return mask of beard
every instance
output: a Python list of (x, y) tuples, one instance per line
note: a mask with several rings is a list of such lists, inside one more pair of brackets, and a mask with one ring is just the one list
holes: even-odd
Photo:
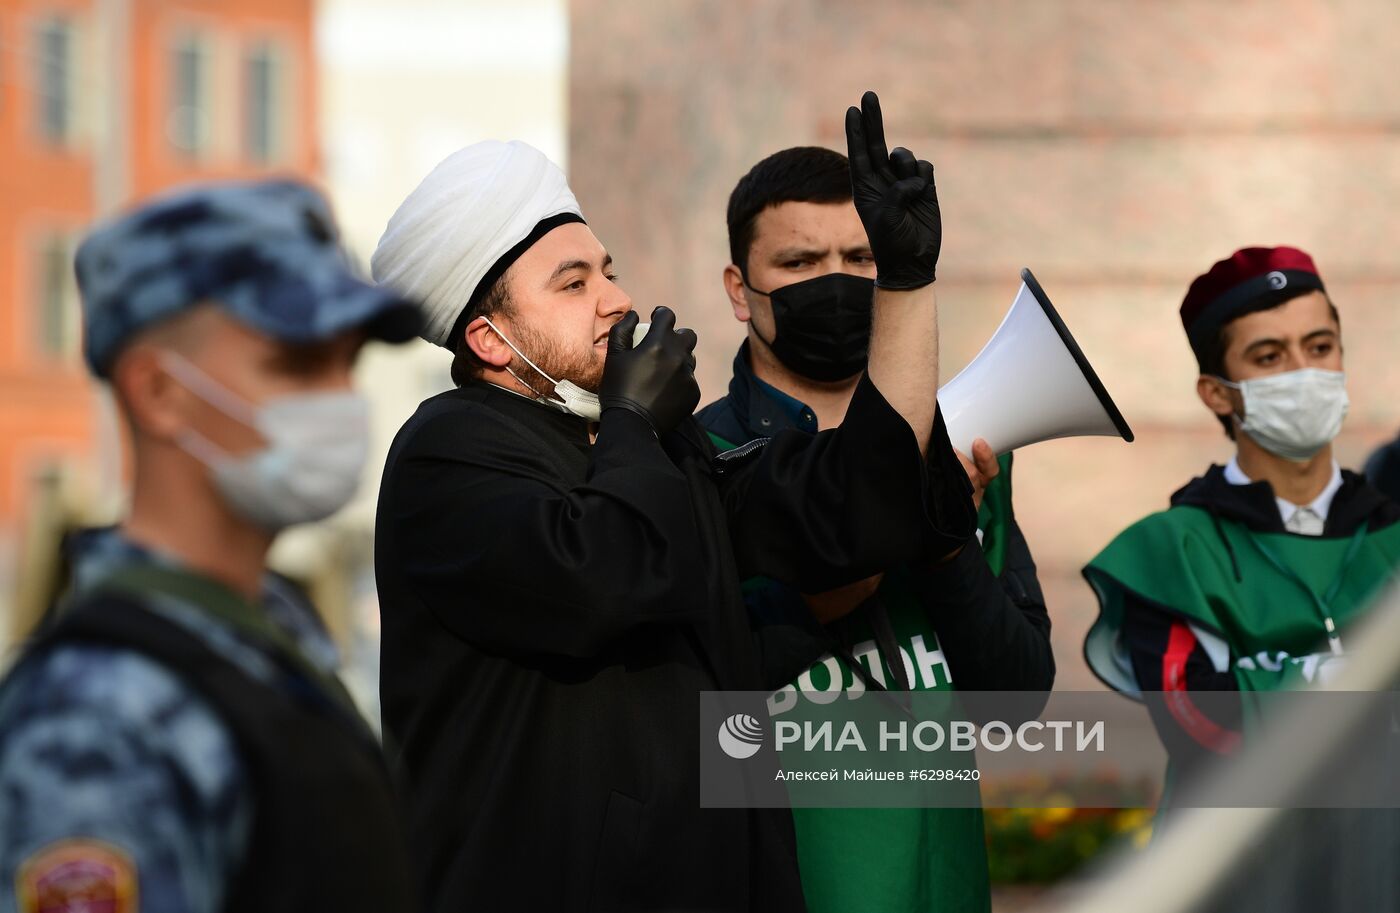
[[(558, 382), (567, 380), (584, 390), (596, 394), (600, 387), (606, 356), (590, 345), (586, 351), (570, 351), (564, 346), (529, 328), (517, 324), (513, 333), (517, 346), (531, 358), (541, 371)], [(553, 393), (544, 377), (516, 354), (512, 359), (510, 368), (518, 377), (532, 380), (527, 386), (535, 388), (537, 395), (549, 396)]]

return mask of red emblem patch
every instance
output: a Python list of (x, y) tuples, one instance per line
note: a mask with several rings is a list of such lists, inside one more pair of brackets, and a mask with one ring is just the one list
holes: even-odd
[(19, 869), (16, 880), (19, 913), (135, 913), (137, 892), (136, 871), (130, 857), (115, 846), (94, 840), (72, 839), (50, 844), (29, 858)]

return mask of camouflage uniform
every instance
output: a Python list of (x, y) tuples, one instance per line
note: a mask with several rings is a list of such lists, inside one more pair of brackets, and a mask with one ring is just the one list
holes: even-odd
[[(74, 837), (93, 838), (123, 849), (140, 875), (141, 909), (148, 911), (214, 911), (220, 908), (224, 885), (241, 860), (252, 819), (252, 800), (234, 743), (217, 715), (193, 689), (155, 662), (127, 649), (72, 644), (54, 650), (38, 662), (27, 664), (0, 691), (0, 886), (0, 913), (16, 911), (15, 874), (24, 861), (51, 843)], [(293, 601), (289, 584), (271, 576), (265, 583), (263, 605), (276, 622), (323, 671), (334, 673), (336, 650), (308, 605)], [(169, 596), (152, 605), (208, 642), (211, 647), (255, 677), (268, 682), (278, 671), (229, 625)], [(73, 561), (75, 585), (82, 589), (117, 567), (163, 559), (123, 539), (114, 529), (86, 534)]]
[[(44, 907), (27, 875), (27, 861), (53, 858), (52, 846), (87, 846), (89, 858), (68, 869), (65, 899), (80, 896), (83, 864), (109, 864), (131, 880), (130, 891), (107, 908), (140, 910), (197, 913), (221, 909), (230, 880), (248, 850), (256, 802), (230, 729), (200, 693), (161, 664), (132, 649), (84, 643), (62, 643), (28, 661), (22, 660), (0, 687), (0, 913)], [(121, 346), (135, 330), (208, 299), (255, 329), (290, 343), (317, 340), (361, 324), (381, 338), (399, 341), (413, 336), (421, 319), (413, 305), (353, 278), (335, 239), (329, 211), (319, 194), (289, 181), (201, 187), (168, 196), (93, 232), (78, 254), (77, 271), (85, 312), (85, 355), (94, 374), (105, 378)], [(231, 624), (169, 593), (149, 593), (144, 605), (189, 631), (246, 673), (284, 691), (301, 686)], [(263, 609), (315, 669), (333, 674), (337, 652), (310, 606), (289, 582), (270, 574), (264, 579)], [(82, 532), (70, 543), (74, 592), (83, 592), (115, 570), (150, 564), (176, 568), (172, 559), (149, 552), (108, 529)]]
[(246, 184), (229, 184), (189, 190), (167, 196), (126, 218), (93, 231), (77, 253), (76, 271), (85, 309), (84, 354), (92, 372), (105, 378), (118, 351), (134, 331), (204, 301), (216, 301), (223, 311), (265, 334), (291, 343), (320, 341), (349, 328), (363, 327), (379, 338), (400, 342), (415, 336), (422, 319), (420, 309), (389, 291), (357, 280), (337, 242), (331, 214), (324, 200), (308, 188), (288, 180)]

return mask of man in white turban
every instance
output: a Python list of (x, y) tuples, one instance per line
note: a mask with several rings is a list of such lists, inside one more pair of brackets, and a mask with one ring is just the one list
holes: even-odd
[(459, 319), (483, 296), (522, 252), (555, 226), (585, 221), (562, 172), (538, 150), (522, 142), (486, 141), (461, 149), (439, 164), (416, 188), (394, 214), (372, 257), (373, 278), (421, 300), (427, 313), (422, 337), (442, 347), (457, 348), (451, 340)]
[(784, 434), (721, 457), (690, 414), (700, 395), (693, 376), (695, 335), (658, 307), (645, 338), (633, 345), (638, 318), (558, 169), (523, 143), (479, 143), (453, 155), (430, 174), (394, 214), (372, 262), (375, 278), (427, 303), (427, 339), (455, 350), (454, 389), (424, 401), (398, 434), (387, 460), (376, 527), (376, 568), (383, 624), (381, 690), (386, 736), (407, 779), (411, 839), (430, 910), (802, 910), (790, 813), (772, 809), (699, 808), (699, 691), (766, 692), (784, 683), (832, 646), (814, 618), (751, 619), (739, 581), (763, 574), (811, 593), (845, 585), (915, 557), (954, 553), (976, 528), (967, 478), (934, 414), (937, 377), (936, 307), (931, 285), (940, 229), (931, 167), (903, 150), (886, 153), (877, 109), (848, 113), (858, 207), (870, 230), (878, 272), (869, 365), (839, 429), (815, 435)]

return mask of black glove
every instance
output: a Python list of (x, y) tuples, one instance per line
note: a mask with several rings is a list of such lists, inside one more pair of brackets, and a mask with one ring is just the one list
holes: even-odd
[(659, 307), (653, 311), (650, 327), (645, 337), (634, 348), (632, 339), (640, 318), (632, 310), (610, 330), (607, 357), (599, 391), (600, 409), (623, 408), (641, 415), (659, 435), (672, 429), (693, 412), (700, 398), (700, 391), (694, 376), (695, 362), (693, 351), (697, 343), (696, 333), (689, 329), (674, 330), (675, 315), (669, 308)]
[(845, 119), (854, 203), (865, 228), (877, 268), (876, 286), (887, 289), (906, 290), (921, 288), (933, 282), (941, 244), (941, 219), (931, 163), (917, 159), (902, 146), (887, 154), (879, 99), (874, 92), (864, 93), (861, 110), (850, 106)]

